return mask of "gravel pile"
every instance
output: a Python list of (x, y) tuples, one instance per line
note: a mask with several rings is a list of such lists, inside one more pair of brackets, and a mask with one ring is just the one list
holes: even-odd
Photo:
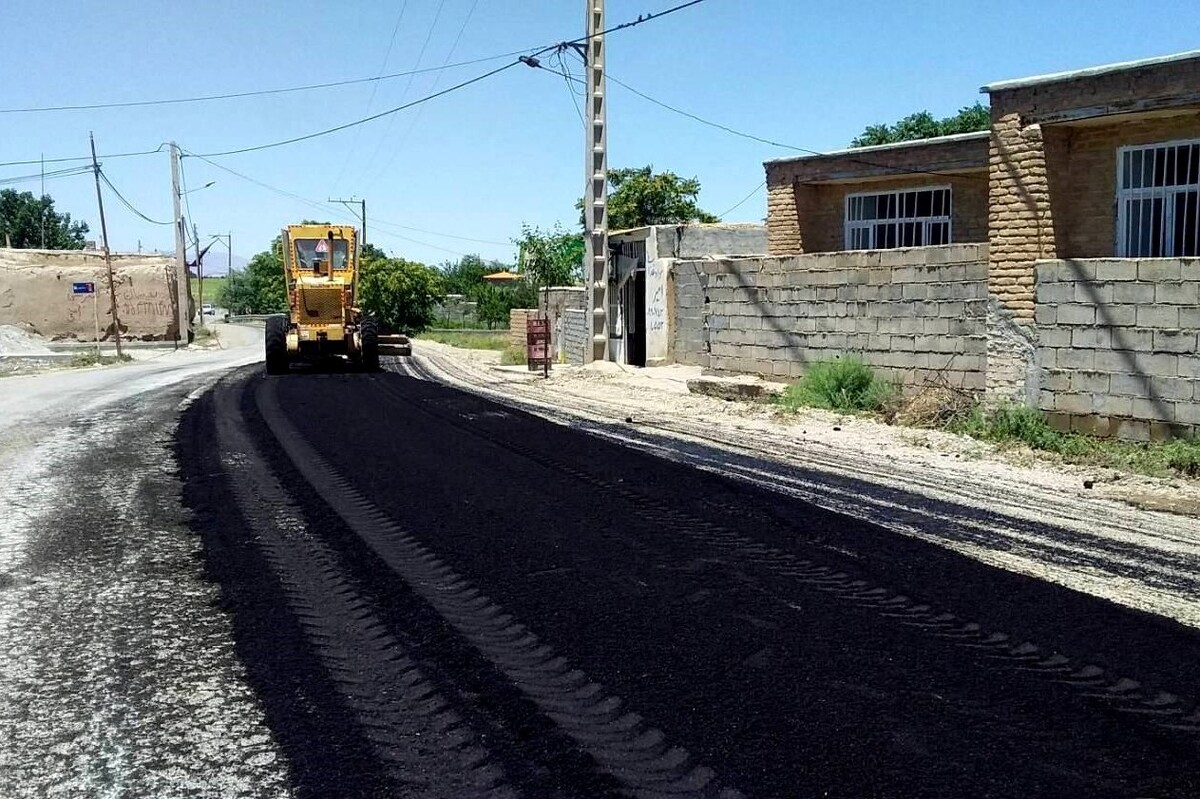
[(31, 356), (52, 355), (53, 351), (46, 347), (43, 343), (44, 339), (40, 336), (30, 333), (15, 325), (0, 325), (0, 356)]

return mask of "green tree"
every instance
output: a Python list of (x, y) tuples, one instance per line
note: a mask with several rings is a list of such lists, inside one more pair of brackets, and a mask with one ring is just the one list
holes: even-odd
[(234, 314), (259, 314), (282, 313), (288, 310), (285, 279), (283, 270), (281, 237), (276, 236), (270, 250), (261, 252), (252, 257), (243, 270), (232, 272), (225, 282), (222, 298), (224, 305)]
[(436, 270), (423, 264), (398, 258), (364, 258), (360, 266), (358, 302), (363, 309), (377, 318), (383, 329), (411, 334), (421, 332), (435, 321), (437, 306), (444, 300), (446, 292), (441, 274)]
[(962, 108), (956, 115), (938, 120), (927, 111), (921, 111), (905, 117), (893, 125), (879, 124), (868, 126), (863, 133), (851, 142), (851, 147), (862, 147), (889, 144), (956, 134), (988, 130), (991, 122), (990, 109), (977, 101), (974, 105)]
[(574, 285), (582, 280), (585, 249), (582, 235), (569, 233), (556, 224), (550, 231), (523, 224), (521, 237), (513, 242), (519, 247), (521, 270), (535, 288), (542, 287)]
[(515, 308), (531, 308), (537, 305), (537, 294), (529, 280), (523, 279), (507, 285), (496, 286), (485, 283), (476, 289), (474, 300), (477, 304), (476, 311), (477, 318), (490, 328), (508, 324), (511, 310)]
[(0, 245), (4, 244), (7, 238), (13, 248), (26, 249), (44, 247), (50, 249), (82, 249), (85, 244), (85, 235), (90, 229), (85, 222), (73, 222), (69, 213), (55, 212), (53, 199), (47, 194), (38, 199), (30, 192), (19, 193), (11, 189), (0, 190)]
[(461, 257), (458, 261), (443, 263), (439, 269), (442, 275), (447, 294), (463, 295), (472, 300), (477, 301), (475, 294), (480, 288), (487, 285), (483, 280), (484, 276), (504, 268), (497, 264), (486, 262), (478, 255), (469, 254)]
[[(609, 171), (610, 190), (608, 200), (609, 227), (612, 231), (661, 224), (711, 223), (720, 221), (717, 217), (699, 208), (696, 201), (701, 188), (699, 180), (695, 178), (682, 178), (670, 171), (654, 174), (652, 165), (639, 168), (624, 168)], [(583, 201), (579, 200), (576, 207), (581, 210), (581, 225), (585, 226), (582, 213)]]

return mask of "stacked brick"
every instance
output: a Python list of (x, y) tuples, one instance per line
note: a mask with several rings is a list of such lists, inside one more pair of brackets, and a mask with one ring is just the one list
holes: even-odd
[(1200, 355), (1196, 354), (1200, 327), (1200, 260), (1163, 259), (1129, 260), (1051, 260), (1037, 264), (1037, 322), (1041, 373), (1040, 405), (1058, 428), (1136, 440), (1148, 440), (1195, 432), (1200, 425)]

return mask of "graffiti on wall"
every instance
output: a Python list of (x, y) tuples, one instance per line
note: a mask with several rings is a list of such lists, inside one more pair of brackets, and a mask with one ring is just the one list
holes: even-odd
[(646, 276), (647, 295), (646, 308), (646, 325), (649, 332), (665, 331), (666, 325), (665, 280), (663, 264), (659, 261), (654, 261), (647, 265)]

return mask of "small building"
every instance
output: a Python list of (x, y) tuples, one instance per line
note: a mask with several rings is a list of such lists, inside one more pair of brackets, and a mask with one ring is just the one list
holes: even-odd
[(988, 234), (988, 201), (989, 135), (988, 131), (767, 161), (769, 253), (796, 254), (986, 242)]
[(609, 295), (610, 360), (635, 366), (660, 365), (672, 360), (670, 320), (675, 317), (670, 282), (674, 262), (680, 259), (692, 260), (717, 255), (759, 255), (767, 253), (767, 230), (762, 224), (703, 224), (658, 225), (613, 232), (610, 236), (610, 274), (612, 278)]

